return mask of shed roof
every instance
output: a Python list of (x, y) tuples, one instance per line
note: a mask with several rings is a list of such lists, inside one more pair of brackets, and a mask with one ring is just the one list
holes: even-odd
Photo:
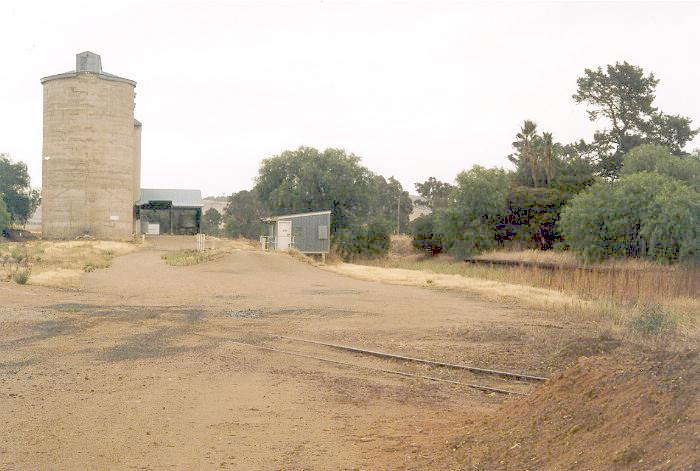
[(137, 204), (139, 206), (147, 204), (150, 202), (161, 201), (171, 201), (173, 207), (203, 207), (202, 197), (200, 190), (184, 189), (140, 189), (140, 199)]
[(298, 213), (286, 215), (282, 215), (271, 217), (263, 218), (262, 221), (265, 222), (272, 222), (289, 219), (309, 216), (320, 215), (331, 214), (330, 209), (325, 211), (321, 211), (302, 213)]

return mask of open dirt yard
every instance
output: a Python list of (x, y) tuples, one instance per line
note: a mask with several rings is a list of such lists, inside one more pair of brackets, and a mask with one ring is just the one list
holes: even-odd
[[(526, 309), (492, 303), (461, 292), (384, 284), (340, 276), (280, 254), (238, 249), (215, 260), (191, 266), (168, 266), (161, 258), (164, 252), (192, 245), (191, 239), (162, 237), (135, 252), (114, 259), (111, 267), (82, 274), (77, 290), (0, 283), (0, 469), (529, 469), (598, 469), (602, 468), (691, 469), (698, 464), (697, 387), (687, 388), (698, 383), (697, 357), (691, 351), (674, 358), (679, 368), (662, 368), (668, 361), (649, 353), (642, 364), (629, 360), (610, 363), (606, 356), (624, 349), (619, 341), (582, 322), (569, 322)], [(595, 385), (613, 390), (641, 368), (653, 371), (662, 391), (647, 392), (639, 382), (635, 400), (649, 393), (670, 421), (648, 422), (659, 417), (647, 402), (641, 405), (630, 428), (615, 432), (606, 425), (607, 402), (579, 417), (556, 408), (558, 394), (599, 399), (606, 394)], [(545, 386), (360, 355), (285, 338), (281, 336), (318, 340), (428, 359), (556, 377)], [(393, 370), (529, 393), (528, 398), (483, 392), (458, 384), (392, 375), (375, 369)], [(642, 432), (651, 436), (663, 428), (666, 441), (654, 442), (654, 452), (618, 436), (645, 424)], [(608, 445), (600, 451), (577, 439), (600, 428)], [(540, 433), (551, 441), (550, 458), (525, 442)], [(320, 357), (367, 367), (362, 369), (316, 359)], [(526, 422), (526, 418), (546, 414), (544, 421)], [(577, 380), (584, 384), (581, 394), (572, 392)], [(550, 409), (538, 412), (537, 397)], [(599, 355), (598, 363), (579, 359)]]

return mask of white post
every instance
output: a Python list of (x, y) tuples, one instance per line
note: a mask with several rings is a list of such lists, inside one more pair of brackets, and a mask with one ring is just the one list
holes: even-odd
[(199, 251), (203, 251), (205, 247), (205, 234), (196, 234), (196, 250)]

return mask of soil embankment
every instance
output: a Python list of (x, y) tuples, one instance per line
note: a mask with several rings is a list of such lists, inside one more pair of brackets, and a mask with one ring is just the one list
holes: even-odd
[(700, 357), (696, 350), (680, 353), (648, 353), (605, 355), (592, 358), (582, 357), (571, 367), (525, 399), (513, 400), (503, 405), (493, 416), (471, 423), (470, 431), (453, 446), (456, 450), (445, 465), (450, 468), (471, 469), (636, 469), (694, 470), (700, 468)]

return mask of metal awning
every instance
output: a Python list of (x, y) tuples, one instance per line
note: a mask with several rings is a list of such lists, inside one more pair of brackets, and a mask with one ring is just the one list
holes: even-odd
[(140, 198), (136, 205), (141, 206), (147, 205), (152, 202), (171, 202), (173, 207), (203, 208), (203, 202), (200, 190), (180, 189), (140, 189)]

